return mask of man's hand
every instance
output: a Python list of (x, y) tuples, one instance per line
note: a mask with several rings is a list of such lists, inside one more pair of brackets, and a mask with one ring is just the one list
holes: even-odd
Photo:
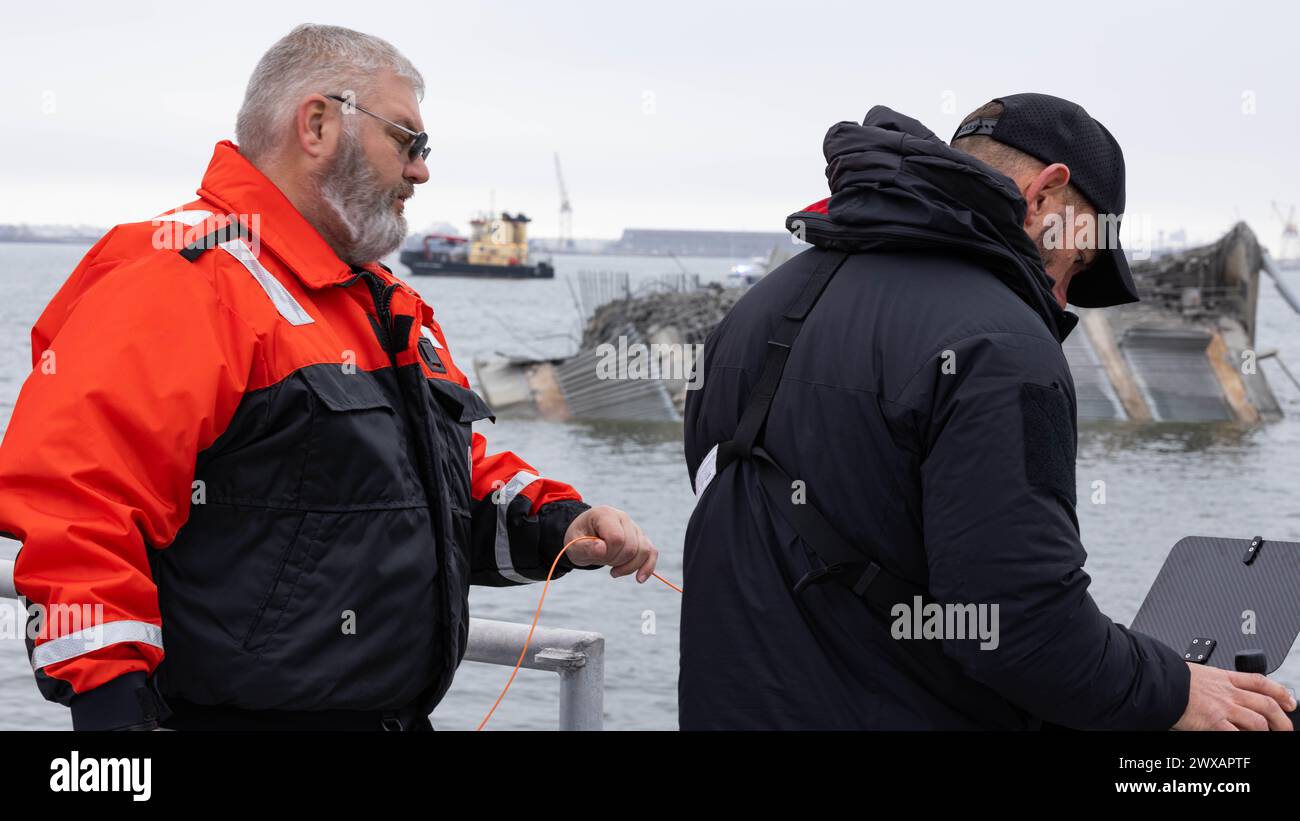
[(636, 523), (624, 512), (608, 506), (592, 507), (578, 516), (567, 529), (564, 539), (565, 545), (581, 536), (593, 536), (597, 539), (583, 539), (570, 546), (565, 555), (576, 566), (610, 565), (612, 577), (624, 576), (636, 571), (638, 583), (643, 583), (652, 576), (658, 557), (658, 551)]
[(1189, 664), (1191, 676), (1188, 704), (1183, 716), (1174, 726), (1174, 730), (1294, 730), (1291, 721), (1284, 713), (1296, 710), (1296, 701), (1282, 685), (1259, 674), (1235, 672), (1198, 664)]

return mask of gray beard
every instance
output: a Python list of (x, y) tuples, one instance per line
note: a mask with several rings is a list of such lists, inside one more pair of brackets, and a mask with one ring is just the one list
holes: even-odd
[(408, 182), (401, 188), (385, 192), (377, 181), (374, 171), (366, 161), (358, 139), (346, 129), (342, 135), (339, 155), (329, 169), (317, 179), (317, 188), (326, 207), (318, 230), (342, 260), (355, 267), (379, 260), (399, 247), (408, 232), (404, 215), (393, 212), (393, 205), (400, 195), (412, 193), (413, 188)]

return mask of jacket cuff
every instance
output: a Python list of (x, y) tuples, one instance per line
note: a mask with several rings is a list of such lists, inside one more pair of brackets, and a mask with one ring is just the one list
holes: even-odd
[[(547, 503), (538, 512), (541, 531), (540, 538), (545, 551), (551, 559), (563, 548), (565, 534), (573, 520), (592, 506), (578, 500), (563, 500)], [(558, 567), (565, 570), (577, 569), (582, 570), (598, 569), (601, 565), (577, 566), (570, 562), (567, 552), (560, 558)]]
[(73, 697), (70, 705), (74, 731), (87, 731), (153, 729), (169, 716), (170, 712), (144, 672), (136, 671), (122, 675), (86, 692)]
[(1190, 694), (1190, 669), (1181, 655), (1160, 641), (1146, 634), (1126, 629), (1134, 642), (1149, 692), (1146, 701), (1137, 701), (1139, 719), (1134, 725), (1121, 729), (1153, 730), (1162, 731), (1171, 729), (1181, 718), (1187, 707)]

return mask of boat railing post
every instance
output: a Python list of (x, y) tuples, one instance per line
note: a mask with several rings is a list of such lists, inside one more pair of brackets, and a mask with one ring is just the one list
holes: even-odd
[(14, 567), (15, 561), (12, 559), (0, 559), (0, 598), (19, 598), (13, 581), (14, 575)]
[(19, 540), (7, 536), (0, 536), (0, 598), (18, 598), (14, 582), (14, 570), (17, 553), (21, 546)]
[[(600, 633), (538, 626), (534, 631), (529, 654), (525, 656), (522, 667), (555, 672), (560, 675), (559, 729), (586, 731), (603, 729), (604, 665), (604, 638)], [(471, 618), (468, 644), (464, 661), (515, 666), (527, 640), (530, 626), (526, 624)]]

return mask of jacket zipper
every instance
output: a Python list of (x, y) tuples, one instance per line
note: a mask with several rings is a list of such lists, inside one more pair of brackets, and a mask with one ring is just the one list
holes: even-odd
[[(423, 439), (417, 435), (414, 440), (417, 471), (430, 507), (430, 520), (439, 561), (441, 582), (437, 587), (442, 601), (437, 602), (437, 615), (445, 617), (449, 625), (452, 619), (451, 596), (461, 596), (461, 591), (450, 589), (451, 572), (446, 563), (455, 561), (448, 539), (454, 539), (449, 529), (445, 530), (435, 523), (433, 499), (444, 500), (449, 509), (451, 505), (450, 496), (443, 491), (439, 477), (441, 467), (438, 454), (431, 443), (426, 454)], [(397, 372), (396, 351), (391, 343), (393, 334), (391, 304), (393, 293), (402, 285), (394, 284), (387, 286), (372, 272), (357, 269), (355, 276), (340, 284), (340, 288), (351, 286), (359, 278), (364, 278), (376, 310), (381, 345), (389, 355), (401, 391), (401, 376)], [(434, 686), (444, 692), (449, 685), (448, 676), (453, 674), (460, 659), (450, 652), (447, 657), (447, 668)], [(413, 422), (411, 416), (424, 417), (424, 411), (411, 406), (404, 398), (400, 412), (408, 425), (423, 424), (419, 419)], [(463, 656), (463, 640), (455, 642)]]
[(376, 311), (380, 344), (383, 349), (395, 363), (396, 350), (393, 341), (393, 330), (391, 304), (393, 294), (400, 286), (396, 284), (386, 286), (371, 272), (359, 269), (354, 277), (341, 284), (342, 288), (350, 286), (359, 278), (364, 279)]

